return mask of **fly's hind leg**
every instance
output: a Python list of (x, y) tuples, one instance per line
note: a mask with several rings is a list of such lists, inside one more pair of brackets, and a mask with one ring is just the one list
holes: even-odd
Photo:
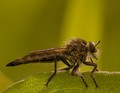
[[(54, 73), (49, 77), (47, 83), (46, 81), (46, 85), (47, 87), (52, 78), (56, 75), (57, 71), (66, 70), (72, 69), (71, 68), (75, 65), (71, 65), (65, 60), (66, 59), (60, 56), (56, 56), (54, 60)], [(68, 67), (57, 70), (57, 60), (61, 60), (62, 62), (68, 66)]]
[(85, 80), (81, 73), (79, 73), (79, 66), (81, 65), (77, 64), (73, 69), (72, 71), (72, 75), (77, 76), (79, 76), (82, 80), (86, 87), (87, 89), (88, 85)]
[(60, 61), (61, 60), (66, 66), (67, 64), (67, 67), (58, 69), (57, 71), (70, 70), (72, 67), (73, 69), (74, 64), (70, 65), (72, 64), (68, 64), (70, 63), (63, 57), (60, 56), (58, 57)]
[(56, 75), (57, 69), (57, 57), (55, 57), (54, 61), (55, 59), (54, 64), (54, 72), (48, 79), (48, 80), (45, 85), (48, 86), (48, 85), (52, 78)]
[(66, 71), (71, 69), (72, 68), (73, 68), (72, 64), (70, 67), (61, 68), (56, 71), (61, 71), (66, 70)]

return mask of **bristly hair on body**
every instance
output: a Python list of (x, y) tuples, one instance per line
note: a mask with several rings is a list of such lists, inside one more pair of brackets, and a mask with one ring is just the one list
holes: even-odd
[(78, 72), (81, 64), (84, 64), (88, 66), (93, 66), (94, 68), (91, 72), (91, 76), (97, 88), (98, 86), (98, 85), (96, 81), (93, 76), (93, 72), (97, 71), (97, 65), (93, 62), (93, 58), (97, 59), (97, 55), (96, 54), (98, 53), (98, 49), (97, 46), (100, 42), (99, 40), (99, 42), (95, 44), (92, 42), (88, 42), (82, 39), (78, 38), (73, 38), (75, 39), (71, 39), (64, 47), (57, 48), (53, 48), (42, 50), (40, 50), (34, 51), (26, 55), (15, 60), (14, 60), (6, 65), (7, 66), (15, 66), (23, 64), (34, 63), (46, 63), (44, 62), (50, 63), (54, 62), (54, 71), (53, 75), (49, 78), (46, 84), (47, 85), (48, 85), (50, 81), (55, 75), (58, 70), (57, 71), (57, 63), (58, 61), (62, 61), (67, 67), (60, 69), (59, 70), (68, 70), (72, 69), (72, 75), (81, 77), (82, 80), (86, 87), (88, 87), (88, 86), (81, 73)]

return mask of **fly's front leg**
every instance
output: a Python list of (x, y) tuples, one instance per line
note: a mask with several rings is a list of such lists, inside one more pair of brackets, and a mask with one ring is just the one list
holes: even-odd
[(95, 82), (96, 88), (99, 87), (93, 75), (93, 74), (95, 71), (97, 67), (97, 64), (90, 62), (83, 62), (84, 64), (90, 66), (94, 66), (94, 68), (91, 72), (91, 77), (92, 77), (94, 84)]
[[(91, 57), (90, 59), (92, 63), (94, 63)], [(97, 69), (96, 67), (96, 71), (100, 71)]]
[(45, 85), (48, 86), (49, 83), (52, 78), (56, 75), (57, 69), (57, 57), (55, 57), (54, 61), (55, 59), (54, 64), (54, 72), (48, 79), (48, 80)]
[(72, 71), (72, 75), (81, 77), (82, 80), (86, 87), (87, 89), (88, 86), (84, 78), (80, 72), (79, 74), (79, 66), (81, 65), (77, 64), (73, 69)]

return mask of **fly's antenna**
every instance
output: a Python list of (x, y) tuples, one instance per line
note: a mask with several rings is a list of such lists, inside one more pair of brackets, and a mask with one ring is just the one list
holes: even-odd
[(100, 39), (95, 45), (95, 47), (100, 43)]

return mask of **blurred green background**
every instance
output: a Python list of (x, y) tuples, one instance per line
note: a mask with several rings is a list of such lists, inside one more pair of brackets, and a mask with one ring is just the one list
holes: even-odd
[[(92, 41), (96, 42), (100, 40), (102, 41), (99, 45), (100, 51), (100, 55), (99, 60), (97, 60), (98, 67), (100, 70), (115, 71), (120, 71), (120, 56), (119, 58), (120, 52), (120, 1), (118, 0), (0, 0), (0, 91), (1, 91), (8, 86), (13, 83), (17, 81), (25, 78), (33, 74), (41, 72), (45, 72), (52, 71), (53, 69), (53, 64), (32, 64), (24, 65), (8, 68), (4, 66), (4, 65), (13, 60), (19, 57), (24, 55), (29, 52), (34, 50), (50, 48), (63, 46), (65, 42), (66, 41), (74, 37), (77, 37), (82, 38), (88, 41)], [(84, 71), (89, 70), (89, 67), (84, 67), (83, 65), (82, 70)]]

